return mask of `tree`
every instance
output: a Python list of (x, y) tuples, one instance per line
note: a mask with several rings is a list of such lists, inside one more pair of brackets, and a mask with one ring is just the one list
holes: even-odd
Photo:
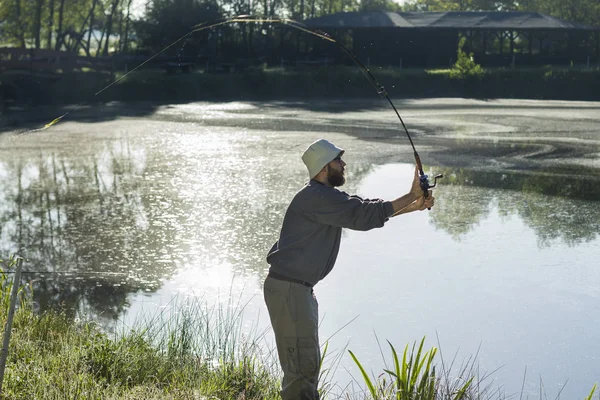
[(131, 9), (132, 0), (128, 0), (127, 7), (127, 11), (125, 19), (124, 39), (120, 47), (120, 51), (127, 52), (128, 50), (129, 28), (130, 21)]
[(64, 12), (64, 8), (65, 0), (59, 0), (60, 2), (58, 14), (58, 25), (56, 33), (56, 37), (55, 50), (60, 50), (61, 46), (62, 46), (63, 36), (63, 30)]
[(108, 14), (108, 18), (106, 26), (106, 43), (104, 47), (104, 49), (102, 53), (103, 57), (108, 55), (109, 46), (109, 42), (112, 31), (113, 21), (115, 14), (116, 11), (119, 4), (119, 0), (114, 0), (112, 3), (111, 11), (109, 15)]
[(29, 14), (23, 12), (21, 0), (11, 0), (0, 2), (0, 16), (2, 17), (0, 21), (6, 21), (1, 24), (3, 35), (3, 41), (10, 45), (16, 45), (23, 48), (26, 48), (25, 38), (26, 20), (25, 16)]
[(506, 10), (508, 3), (512, 3), (512, 0), (504, 2), (503, 1), (485, 0), (413, 0), (406, 4), (405, 10), (418, 11), (427, 11), (431, 12), (440, 11), (497, 11)]
[(41, 32), (42, 18), (42, 14), (43, 0), (36, 0), (35, 11), (34, 29), (35, 47), (37, 49), (41, 48)]
[(526, 0), (519, 2), (518, 11), (533, 11), (546, 14), (572, 22), (588, 24), (592, 26), (600, 27), (600, 1), (596, 0)]
[[(44, 47), (48, 49), (74, 51), (82, 49), (89, 55), (93, 43), (98, 41), (93, 32), (98, 31), (105, 33), (101, 42), (100, 52), (106, 47), (107, 40), (112, 40), (113, 26), (117, 23), (121, 24), (124, 19), (124, 7), (118, 5), (124, 2), (116, 0), (10, 0), (0, 2), (0, 32), (2, 39), (2, 45), (39, 48)], [(126, 32), (131, 27), (126, 24)], [(105, 10), (111, 11), (105, 16)]]
[(411, 0), (402, 8), (406, 11), (525, 11), (538, 12), (552, 16), (572, 22), (585, 23), (594, 26), (600, 26), (600, 1), (596, 0), (522, 0), (518, 1), (514, 0)]
[(360, 11), (390, 11), (392, 12), (401, 10), (401, 6), (397, 3), (392, 0), (361, 0), (360, 7)]
[(47, 29), (47, 49), (51, 49), (52, 47), (52, 32), (53, 28), (54, 10), (54, 0), (49, 0), (48, 11), (48, 25), (46, 31)]
[(158, 51), (184, 35), (190, 32), (195, 25), (220, 18), (222, 14), (220, 6), (213, 0), (150, 0), (146, 13), (143, 19), (137, 22), (135, 27), (140, 41), (140, 46), (154, 51)]

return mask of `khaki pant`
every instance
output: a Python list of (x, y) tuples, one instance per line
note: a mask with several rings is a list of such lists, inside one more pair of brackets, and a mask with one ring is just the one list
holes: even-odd
[(318, 304), (311, 288), (299, 284), (268, 278), (264, 282), (264, 296), (274, 331), (280, 363), (284, 373), (281, 394), (283, 400), (319, 400), (319, 395), (317, 390), (321, 356), (318, 338)]

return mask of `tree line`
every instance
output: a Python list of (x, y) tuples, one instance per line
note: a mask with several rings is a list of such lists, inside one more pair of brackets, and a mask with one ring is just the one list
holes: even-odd
[[(140, 15), (132, 15), (133, 0), (1, 0), (0, 5), (0, 46), (72, 51), (86, 56), (106, 56), (111, 54), (130, 53), (135, 50), (155, 51), (185, 34), (196, 24), (225, 16), (243, 15), (285, 16), (299, 21), (339, 12), (364, 11), (535, 11), (572, 22), (600, 26), (600, 0), (409, 0), (401, 5), (392, 0), (146, 0), (144, 12)], [(266, 42), (265, 36), (274, 31), (270, 26), (230, 28), (220, 31), (223, 42), (227, 43), (227, 37), (236, 37), (247, 46), (255, 42)]]
[(91, 56), (105, 56), (110, 53), (130, 51), (132, 28), (131, 8), (133, 0), (3, 0), (0, 4), (0, 46), (72, 51), (81, 53)]

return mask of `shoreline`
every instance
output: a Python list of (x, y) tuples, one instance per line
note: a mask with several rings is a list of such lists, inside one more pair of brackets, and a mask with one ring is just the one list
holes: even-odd
[[(337, 66), (302, 70), (277, 68), (252, 70), (230, 73), (207, 73), (200, 71), (176, 74), (168, 74), (160, 70), (141, 69), (134, 72), (105, 73), (89, 71), (79, 71), (50, 75), (37, 75), (25, 71), (0, 74), (0, 113), (11, 106), (30, 106), (78, 104), (84, 103), (95, 104), (114, 101), (129, 102), (147, 101), (166, 104), (200, 101), (283, 101), (295, 99), (306, 101), (341, 98), (350, 99), (374, 98), (378, 97), (373, 86), (358, 68)], [(391, 98), (400, 99), (462, 98), (479, 100), (514, 99), (580, 101), (600, 101), (600, 67), (586, 69), (549, 67), (530, 69), (487, 69), (480, 75), (457, 75), (454, 70), (401, 70), (390, 68), (373, 67), (371, 71), (379, 83), (384, 87)]]

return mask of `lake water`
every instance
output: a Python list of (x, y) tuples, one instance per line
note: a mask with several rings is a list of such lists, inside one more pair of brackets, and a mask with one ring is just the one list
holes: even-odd
[[(142, 315), (168, 310), (176, 299), (196, 298), (209, 303), (244, 303), (245, 327), (269, 328), (261, 287), (267, 272), (265, 254), (276, 239), (288, 203), (307, 178), (300, 154), (312, 141), (323, 136), (346, 149), (347, 183), (343, 190), (372, 198), (392, 199), (408, 191), (413, 171), (412, 151), (392, 111), (375, 101), (334, 101), (330, 102), (202, 103), (166, 106), (109, 104), (79, 111), (47, 131), (5, 131), (0, 137), (0, 255), (18, 253), (27, 258), (25, 265), (40, 308), (62, 305), (99, 320), (106, 326), (134, 324)], [(499, 393), (518, 398), (524, 383), (524, 397), (539, 398), (541, 379), (546, 397), (583, 398), (600, 378), (600, 103), (443, 99), (401, 101), (397, 103), (428, 172), (446, 174), (435, 193), (436, 208), (391, 219), (384, 228), (366, 232), (344, 231), (339, 259), (332, 273), (315, 287), (322, 319), (320, 335), (335, 352), (350, 349), (376, 375), (385, 368), (377, 341), (390, 362), (386, 339), (400, 350), (427, 335), (426, 346), (440, 346), (445, 363), (457, 358), (457, 365), (473, 356), (481, 376), (491, 373), (483, 382)], [(342, 388), (360, 375), (346, 351), (333, 377)]]

